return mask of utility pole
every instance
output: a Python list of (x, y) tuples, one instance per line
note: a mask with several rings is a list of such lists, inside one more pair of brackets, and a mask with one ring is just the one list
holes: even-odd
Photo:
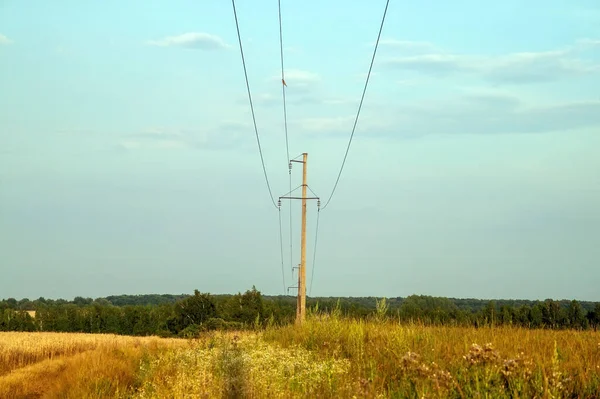
[(298, 276), (298, 296), (297, 303), (296, 324), (301, 324), (305, 319), (306, 295), (306, 212), (307, 198), (306, 200), (307, 192), (307, 153), (303, 153), (303, 169), (302, 192), (302, 210), (301, 233), (301, 259), (300, 268)]
[(302, 156), (303, 157), (302, 161), (298, 160), (290, 160), (290, 162), (303, 163), (302, 193), (302, 197), (285, 196), (279, 197), (279, 207), (281, 203), (281, 199), (302, 200), (301, 242), (301, 259), (298, 274), (298, 284), (296, 320), (296, 324), (300, 325), (304, 322), (306, 314), (306, 231), (307, 209), (307, 200), (312, 199), (318, 200), (320, 206), (320, 201), (319, 197), (307, 197), (307, 190), (308, 186), (307, 181), (307, 153), (303, 153)]

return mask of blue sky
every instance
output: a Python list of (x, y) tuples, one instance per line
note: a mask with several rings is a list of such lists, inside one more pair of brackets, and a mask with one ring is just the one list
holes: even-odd
[[(266, 294), (283, 293), (277, 211), (270, 201), (262, 173), (247, 98), (231, 3), (208, 0), (200, 2), (108, 1), (96, 4), (68, 1), (53, 3), (4, 1), (0, 9), (0, 297), (92, 297), (123, 293), (238, 292), (255, 285)], [(571, 298), (600, 301), (600, 185), (600, 5), (595, 1), (415, 2), (391, 1), (362, 114), (342, 178), (330, 205), (321, 214), (313, 296), (405, 296), (413, 294), (489, 298)], [(282, 1), (283, 27), (291, 156), (309, 152), (309, 186), (323, 198), (329, 196), (347, 145), (385, 2)], [(237, 1), (237, 10), (266, 166), (275, 197), (289, 191), (281, 95), (277, 2)], [(289, 203), (282, 204), (286, 285), (295, 285), (289, 269)], [(299, 262), (299, 203), (293, 203), (293, 259)], [(312, 256), (316, 213), (315, 203), (309, 205), (309, 260)], [(300, 167), (293, 170), (294, 187), (300, 184)]]

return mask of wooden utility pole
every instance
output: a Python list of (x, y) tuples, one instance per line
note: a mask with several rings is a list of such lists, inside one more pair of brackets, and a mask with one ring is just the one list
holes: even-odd
[(303, 163), (302, 197), (287, 196), (279, 197), (279, 207), (281, 203), (281, 199), (302, 200), (302, 211), (301, 234), (301, 259), (298, 274), (298, 284), (296, 322), (297, 325), (301, 325), (304, 321), (306, 316), (306, 231), (307, 209), (307, 200), (311, 200), (315, 199), (320, 201), (318, 197), (307, 197), (307, 191), (308, 187), (307, 180), (307, 153), (302, 153), (303, 158), (302, 161), (298, 160), (290, 160), (290, 162)]
[(307, 201), (307, 153), (303, 153), (303, 170), (302, 193), (302, 210), (301, 233), (301, 261), (298, 276), (298, 292), (297, 305), (296, 324), (301, 324), (305, 321), (306, 305), (306, 219), (307, 215), (306, 211)]

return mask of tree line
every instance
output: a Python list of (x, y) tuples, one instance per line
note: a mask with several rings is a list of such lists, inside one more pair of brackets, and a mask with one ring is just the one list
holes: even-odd
[[(232, 295), (213, 295), (195, 290), (192, 295), (121, 295), (94, 299), (77, 297), (71, 301), (40, 298), (32, 301), (26, 298), (19, 300), (12, 298), (0, 301), (0, 331), (45, 331), (99, 333), (111, 333), (127, 335), (192, 336), (206, 330), (260, 328), (270, 325), (293, 323), (295, 316), (296, 297), (287, 296), (264, 296), (254, 287), (244, 293)], [(366, 319), (373, 318), (384, 318), (406, 323), (410, 322), (431, 325), (454, 325), (479, 327), (509, 325), (530, 328), (569, 329), (597, 329), (600, 325), (600, 303), (556, 300), (535, 301), (456, 299), (414, 295), (404, 298), (308, 298), (307, 303), (308, 308), (323, 313), (335, 312), (346, 317)]]

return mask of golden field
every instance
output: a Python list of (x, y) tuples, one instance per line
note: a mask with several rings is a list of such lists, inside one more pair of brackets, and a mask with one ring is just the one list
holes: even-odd
[(512, 328), (472, 328), (401, 325), (386, 321), (357, 321), (329, 316), (311, 316), (301, 329), (294, 326), (271, 327), (257, 332), (211, 332), (192, 340), (126, 337), (122, 336), (49, 333), (0, 333), (0, 398), (219, 398), (224, 397), (257, 398), (404, 398), (488, 397), (527, 398), (600, 397), (600, 333), (591, 331), (561, 331)]

